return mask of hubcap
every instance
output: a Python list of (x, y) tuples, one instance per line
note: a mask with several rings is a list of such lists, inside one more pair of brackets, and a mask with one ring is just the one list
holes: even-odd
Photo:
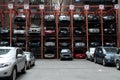
[(120, 67), (118, 61), (116, 64), (116, 68), (119, 69)]

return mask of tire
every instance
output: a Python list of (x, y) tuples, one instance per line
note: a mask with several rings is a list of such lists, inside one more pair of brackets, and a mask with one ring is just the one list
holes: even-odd
[(102, 60), (102, 65), (105, 66), (107, 65), (107, 62), (106, 64), (105, 59)]
[(27, 67), (25, 63), (23, 70), (22, 68), (21, 73), (25, 74), (26, 73), (26, 69)]
[(29, 70), (31, 68), (31, 64), (30, 61), (27, 67)]
[(116, 69), (119, 70), (120, 70), (120, 64), (118, 60), (116, 63)]
[(9, 80), (16, 80), (17, 72), (16, 68), (14, 68), (10, 77), (9, 76)]
[(94, 63), (97, 63), (97, 59), (98, 58), (94, 57)]

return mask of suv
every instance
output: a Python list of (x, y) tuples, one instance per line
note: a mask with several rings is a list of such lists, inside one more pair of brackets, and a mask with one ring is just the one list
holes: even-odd
[(116, 69), (120, 70), (120, 49), (118, 49), (118, 51), (116, 55), (115, 54), (115, 59)]
[(23, 55), (23, 50), (21, 48), (11, 47), (0, 47), (0, 77), (6, 77), (4, 78), (9, 77), (9, 80), (16, 80), (16, 74), (19, 72), (25, 73), (26, 71), (26, 59), (24, 53)]

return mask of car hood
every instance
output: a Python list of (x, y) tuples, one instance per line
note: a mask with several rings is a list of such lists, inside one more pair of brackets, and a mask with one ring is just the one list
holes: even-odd
[(13, 58), (15, 57), (8, 55), (0, 55), (0, 63), (3, 63), (11, 61), (12, 57)]
[(105, 55), (108, 56), (112, 56), (112, 57), (116, 55), (113, 53), (109, 53)]

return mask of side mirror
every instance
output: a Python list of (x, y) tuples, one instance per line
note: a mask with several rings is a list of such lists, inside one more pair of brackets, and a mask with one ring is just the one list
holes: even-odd
[(23, 55), (22, 54), (18, 54), (17, 57), (18, 58), (22, 58)]

